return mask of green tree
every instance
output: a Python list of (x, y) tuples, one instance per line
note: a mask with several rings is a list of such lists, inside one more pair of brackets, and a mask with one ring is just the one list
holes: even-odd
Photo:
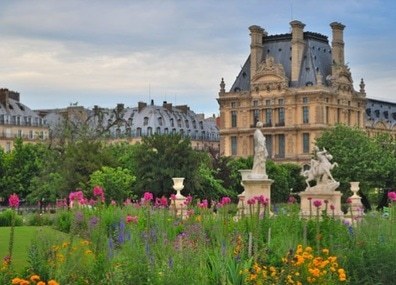
[(14, 147), (11, 152), (5, 153), (1, 151), (2, 161), (1, 167), (2, 175), (0, 178), (0, 187), (3, 197), (8, 197), (10, 194), (15, 193), (19, 195), (22, 199), (26, 198), (30, 193), (30, 186), (33, 178), (39, 174), (44, 164), (44, 160), (45, 154), (48, 150), (46, 146), (42, 144), (37, 144), (23, 143), (22, 139), (19, 138), (14, 141)]
[(132, 196), (132, 186), (137, 177), (133, 176), (131, 171), (127, 169), (123, 169), (120, 167), (115, 168), (103, 166), (101, 169), (94, 172), (90, 175), (90, 184), (92, 188), (98, 185), (102, 187), (105, 191), (105, 195), (106, 203), (110, 203), (111, 200), (113, 200), (120, 204), (127, 198)]
[(387, 187), (393, 180), (388, 178), (394, 168), (395, 160), (394, 155), (385, 149), (379, 144), (377, 139), (369, 138), (365, 132), (360, 129), (348, 127), (344, 125), (336, 125), (335, 127), (325, 131), (317, 141), (318, 148), (325, 148), (332, 154), (333, 158), (332, 162), (337, 162), (339, 165), (332, 170), (333, 177), (340, 182), (340, 190), (345, 194), (350, 187), (349, 182), (354, 181), (359, 181), (361, 193), (364, 199), (369, 189), (377, 187)]
[(57, 172), (61, 174), (65, 182), (59, 190), (60, 196), (67, 196), (70, 191), (73, 191), (77, 188), (82, 188), (88, 195), (90, 189), (89, 180), (92, 173), (100, 169), (104, 166), (108, 166), (112, 167), (116, 164), (115, 159), (103, 145), (100, 141), (89, 139), (86, 139), (75, 142), (69, 142), (66, 146), (64, 150), (60, 151), (59, 160), (59, 167)]
[(137, 177), (136, 184), (137, 191), (141, 194), (146, 191), (153, 192), (156, 196), (169, 195), (174, 192), (173, 186), (172, 177), (185, 177), (184, 183), (185, 187), (182, 193), (189, 193), (193, 194), (199, 181), (197, 177), (198, 173), (198, 168), (200, 161), (200, 154), (192, 149), (189, 138), (183, 138), (180, 134), (162, 135), (156, 134), (152, 136), (144, 137), (142, 142), (136, 150), (135, 154), (136, 168), (135, 176)]

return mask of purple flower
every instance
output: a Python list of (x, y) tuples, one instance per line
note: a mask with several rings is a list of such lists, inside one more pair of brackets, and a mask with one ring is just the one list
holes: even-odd
[(314, 206), (318, 208), (322, 205), (322, 202), (319, 200), (315, 200), (313, 203)]

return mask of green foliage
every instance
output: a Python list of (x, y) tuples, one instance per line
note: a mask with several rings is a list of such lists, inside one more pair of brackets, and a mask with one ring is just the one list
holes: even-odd
[(103, 146), (101, 142), (90, 140), (81, 140), (67, 145), (61, 156), (62, 162), (59, 172), (63, 177), (64, 183), (59, 191), (63, 197), (67, 197), (69, 192), (73, 191), (77, 188), (81, 188), (86, 192), (90, 191), (89, 178), (94, 171), (99, 170), (104, 166), (112, 166), (114, 163), (114, 158), (112, 158), (109, 152)]
[(137, 148), (135, 153), (136, 169), (134, 174), (137, 178), (136, 183), (136, 188), (138, 193), (149, 191), (153, 193), (157, 196), (170, 196), (174, 191), (172, 188), (172, 177), (185, 177), (185, 184), (184, 193), (194, 193), (196, 187), (198, 166), (200, 162), (200, 154), (192, 149), (189, 138), (183, 138), (180, 134), (162, 135), (155, 134), (155, 135), (143, 138), (142, 144)]
[(97, 185), (103, 187), (105, 194), (106, 203), (110, 203), (111, 200), (113, 200), (120, 204), (127, 198), (132, 196), (132, 186), (137, 177), (132, 175), (131, 171), (127, 169), (123, 169), (120, 167), (114, 168), (103, 166), (101, 170), (97, 170), (90, 175), (90, 181), (91, 189)]
[[(11, 226), (12, 222), (12, 218), (14, 214), (15, 214), (13, 209), (7, 209), (1, 212), (0, 213), (0, 227), (7, 227)], [(22, 216), (18, 215), (15, 215), (15, 226), (21, 226), (23, 225), (23, 221)]]
[(63, 232), (67, 233), (70, 231), (72, 219), (72, 213), (69, 211), (58, 211), (54, 220), (54, 222), (53, 227), (58, 230)]
[(17, 193), (20, 198), (25, 198), (29, 193), (30, 184), (32, 179), (39, 174), (44, 163), (43, 159), (47, 149), (43, 144), (35, 144), (23, 143), (22, 139), (19, 138), (14, 141), (14, 147), (12, 151), (7, 153), (0, 152), (1, 157), (0, 170), (4, 174), (0, 176), (0, 191), (3, 197), (7, 197), (13, 193)]
[(199, 167), (198, 176), (200, 180), (199, 186), (194, 190), (194, 196), (202, 200), (204, 199), (211, 200), (218, 200), (222, 197), (227, 196), (236, 199), (236, 192), (233, 192), (227, 189), (222, 185), (223, 181), (216, 179), (215, 171), (205, 164), (203, 162)]
[(381, 188), (394, 187), (395, 179), (396, 167), (396, 161), (394, 143), (392, 144), (390, 139), (384, 141), (384, 135), (377, 138), (369, 138), (363, 130), (356, 128), (352, 128), (342, 125), (336, 125), (335, 127), (327, 130), (317, 140), (317, 145), (321, 148), (325, 148), (332, 154), (333, 158), (332, 162), (338, 162), (338, 167), (333, 168), (332, 173), (335, 179), (340, 182), (340, 190), (345, 193), (349, 188), (349, 181), (360, 181), (360, 188), (363, 193), (367, 193), (368, 189), (377, 187)]

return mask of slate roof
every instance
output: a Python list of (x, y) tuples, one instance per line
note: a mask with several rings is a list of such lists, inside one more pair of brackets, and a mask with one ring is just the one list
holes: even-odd
[[(316, 84), (316, 73), (318, 69), (323, 77), (325, 84), (326, 84), (325, 80), (331, 73), (331, 66), (332, 62), (331, 49), (327, 37), (318, 33), (304, 32), (305, 49), (304, 50), (299, 80), (296, 82), (289, 82), (290, 87), (300, 87), (312, 84)], [(292, 35), (290, 32), (289, 34), (273, 35), (263, 37), (263, 46), (262, 61), (264, 61), (267, 55), (274, 58), (275, 63), (279, 63), (283, 65), (286, 76), (291, 80), (291, 43)], [(231, 88), (230, 91), (250, 91), (250, 54), (246, 61)]]

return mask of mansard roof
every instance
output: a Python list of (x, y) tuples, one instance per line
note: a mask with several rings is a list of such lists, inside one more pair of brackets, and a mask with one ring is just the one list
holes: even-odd
[[(275, 62), (275, 63), (282, 64), (286, 75), (289, 80), (290, 87), (301, 87), (316, 84), (316, 74), (318, 70), (324, 79), (329, 78), (331, 75), (331, 68), (332, 62), (331, 47), (329, 44), (327, 36), (318, 33), (308, 32), (303, 32), (304, 38), (305, 46), (299, 79), (297, 82), (291, 82), (291, 47), (292, 33), (284, 34), (263, 36), (263, 42), (262, 61), (264, 61), (267, 56), (273, 57)], [(233, 84), (230, 90), (231, 92), (238, 91), (250, 91), (250, 56), (249, 56)], [(329, 84), (324, 80), (323, 80), (324, 84)]]
[(390, 126), (394, 126), (396, 123), (396, 103), (389, 102), (376, 99), (370, 99), (368, 98), (366, 102), (366, 118), (369, 123), (369, 124), (374, 125), (379, 122), (383, 122), (390, 125)]
[[(215, 141), (219, 141), (219, 131), (216, 122), (213, 118), (205, 118), (203, 114), (195, 114), (187, 105), (174, 106), (170, 103), (164, 102), (162, 106), (154, 105), (153, 99), (150, 105), (140, 101), (137, 107), (126, 107), (122, 104), (118, 104), (116, 108), (101, 108), (96, 106), (92, 109), (85, 109), (86, 121), (92, 130), (100, 131), (104, 131), (109, 135), (113, 137), (117, 137), (121, 135), (132, 136), (142, 136), (157, 133), (161, 134), (172, 133), (184, 134), (192, 139), (198, 139)], [(67, 112), (69, 120), (72, 113), (72, 109), (77, 107), (72, 106), (62, 111), (56, 110), (47, 113), (45, 117), (52, 127), (64, 121), (64, 116)]]

